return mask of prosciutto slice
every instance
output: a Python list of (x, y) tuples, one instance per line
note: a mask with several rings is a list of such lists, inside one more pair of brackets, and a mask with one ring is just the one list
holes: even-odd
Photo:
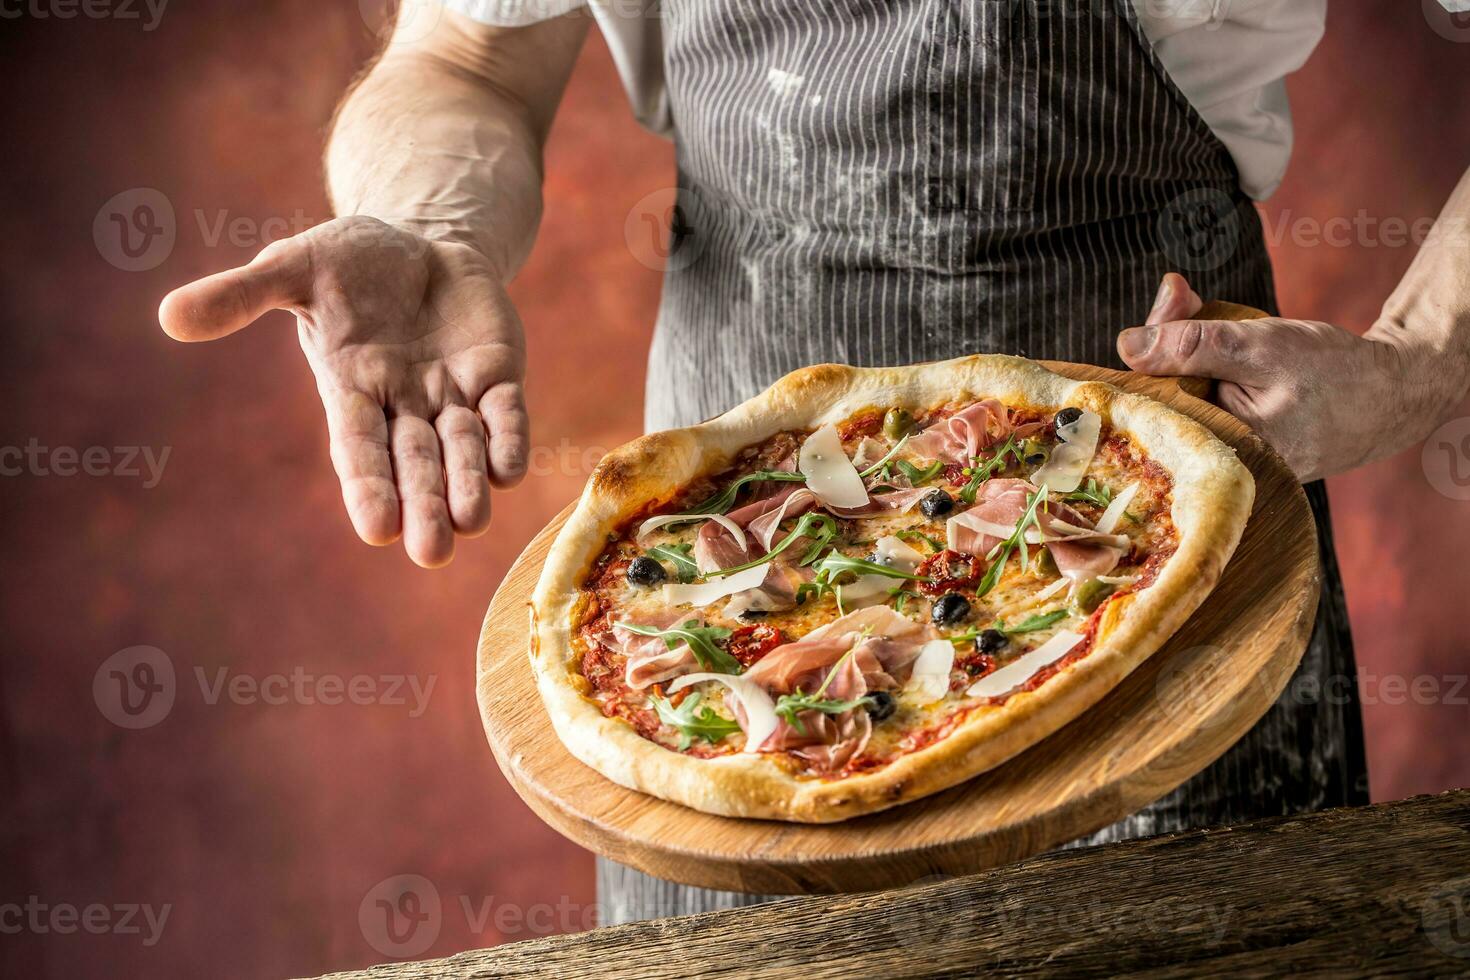
[[(789, 517), (798, 517), (813, 509), (818, 504), (818, 498), (812, 491), (804, 487), (795, 487), (780, 497), (777, 503), (751, 519), (745, 525), (761, 544), (764, 549), (769, 550), (773, 545), (780, 523)], [(770, 498), (775, 502), (779, 498)]]
[[(782, 719), (762, 747), (768, 750), (790, 750), (792, 754), (804, 759), (818, 772), (827, 773), (838, 771), (862, 751), (871, 736), (872, 722), (865, 708), (859, 707), (834, 715), (812, 710), (801, 712), (796, 716), (799, 726)], [(854, 657), (843, 663), (834, 675), (826, 690), (826, 696), (839, 700), (854, 700), (868, 694), (869, 686), (865, 675)]]
[(790, 610), (796, 606), (796, 589), (804, 581), (814, 576), (809, 570), (786, 567), (773, 560), (769, 565), (767, 574), (760, 586), (737, 593), (728, 602), (724, 610), (725, 615), (732, 618), (738, 618), (751, 611), (766, 612)]
[[(1119, 536), (1095, 531), (1085, 517), (1064, 503), (1053, 499), (1038, 516), (1046, 537), (1045, 544), (1062, 575), (1076, 583), (1108, 573), (1128, 550), (1120, 545)], [(975, 507), (951, 519), (948, 523), (950, 549), (984, 557), (1002, 538), (975, 524), (1007, 526), (1013, 528), (1024, 512), (1029, 498), (1037, 489), (1027, 481), (1018, 479), (993, 479), (982, 485)]]
[[(755, 540), (748, 539), (742, 546), (725, 527), (714, 521), (705, 522), (697, 534), (694, 549), (696, 563), (700, 571), (705, 574), (749, 562), (762, 555), (769, 549), (777, 526), (787, 512), (800, 513), (815, 503), (815, 495), (799, 486), (789, 485), (784, 492), (747, 505), (729, 515), (738, 524), (745, 525), (747, 521), (741, 519), (741, 511), (762, 515), (748, 521)], [(765, 578), (759, 586), (736, 593), (725, 607), (725, 614), (735, 618), (749, 611), (783, 611), (796, 607), (796, 587), (802, 579), (802, 572), (785, 567), (778, 558), (769, 563)], [(756, 529), (763, 519), (769, 526)]]
[(933, 424), (909, 440), (906, 450), (921, 457), (955, 463), (964, 464), (984, 449), (1005, 438), (1012, 430), (1008, 410), (998, 400), (988, 399), (972, 405), (949, 417)]
[[(630, 687), (640, 690), (657, 683), (662, 683), (686, 673), (701, 669), (690, 648), (684, 643), (671, 650), (662, 638), (641, 635), (614, 625), (610, 630), (599, 637), (604, 644), (626, 657), (625, 679)], [(694, 619), (697, 625), (703, 625), (698, 617), (672, 610), (664, 610), (654, 614), (640, 617), (637, 624), (663, 629)]]
[(939, 635), (933, 627), (922, 625), (900, 615), (887, 606), (873, 606), (853, 612), (811, 632), (797, 641), (780, 646), (769, 652), (744, 675), (773, 693), (789, 693), (798, 689), (813, 691), (820, 686), (830, 668), (849, 650), (855, 651), (851, 661), (863, 674), (868, 689), (890, 690), (899, 687), (908, 677), (919, 650), (925, 642)]
[(868, 504), (858, 508), (846, 508), (828, 507), (829, 511), (838, 517), (853, 518), (883, 515), (890, 516), (906, 513), (910, 510), (929, 492), (930, 488), (895, 488), (887, 492), (870, 494)]
[(730, 531), (718, 522), (712, 520), (702, 523), (696, 535), (694, 553), (696, 565), (701, 573), (705, 574), (748, 562), (753, 558), (748, 543), (738, 541)]

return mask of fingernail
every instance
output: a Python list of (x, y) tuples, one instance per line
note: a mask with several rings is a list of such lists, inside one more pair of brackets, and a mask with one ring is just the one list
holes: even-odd
[(1166, 305), (1172, 297), (1174, 289), (1171, 278), (1166, 277), (1162, 282), (1149, 316), (1147, 322), (1153, 322), (1154, 318)]
[(1124, 330), (1120, 336), (1120, 343), (1123, 355), (1127, 357), (1138, 357), (1146, 353), (1153, 345), (1157, 331), (1152, 327), (1141, 327)]

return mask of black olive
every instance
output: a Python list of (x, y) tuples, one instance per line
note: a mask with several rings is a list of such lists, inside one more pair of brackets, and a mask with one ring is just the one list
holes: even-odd
[(867, 694), (868, 702), (866, 709), (874, 721), (881, 721), (893, 715), (897, 708), (896, 700), (891, 694), (885, 691), (874, 691)]
[(977, 651), (988, 654), (997, 652), (1007, 646), (1009, 641), (1007, 635), (999, 630), (993, 629), (986, 629), (980, 633), (975, 642)]
[(631, 584), (643, 586), (653, 586), (661, 583), (667, 579), (667, 573), (663, 566), (653, 558), (645, 556), (641, 556), (632, 560), (627, 569), (627, 579)]
[(765, 610), (750, 608), (744, 610), (739, 613), (739, 619), (746, 621), (759, 620), (764, 619), (769, 616), (771, 610)]
[(952, 625), (962, 621), (969, 616), (971, 609), (970, 603), (963, 596), (956, 593), (947, 593), (939, 598), (934, 604), (931, 610), (931, 618), (938, 625)]
[(922, 498), (920, 504), (921, 512), (928, 518), (939, 518), (953, 510), (954, 504), (953, 498), (943, 490), (936, 488)]
[(1056, 414), (1055, 421), (1056, 427), (1059, 428), (1070, 425), (1078, 421), (1083, 413), (1080, 409), (1073, 407), (1065, 407)]

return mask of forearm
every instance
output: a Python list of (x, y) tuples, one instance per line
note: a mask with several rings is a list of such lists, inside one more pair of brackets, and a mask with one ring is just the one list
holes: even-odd
[(341, 107), (328, 147), (327, 170), (330, 192), (337, 215), (368, 215), (434, 239), (464, 242), (482, 251), (507, 282), (528, 256), (541, 215), (542, 145), (586, 25), (549, 23), (526, 29), (500, 31), (479, 27), (455, 16), (448, 16), (434, 36), (421, 42), (393, 44)]
[(1380, 343), (1380, 348), (1406, 381), (1403, 393), (1406, 412), (1433, 428), (1458, 408), (1470, 388), (1470, 172), (1466, 173), (1453, 193), (1403, 279), (1385, 305), (1378, 320), (1365, 336)]

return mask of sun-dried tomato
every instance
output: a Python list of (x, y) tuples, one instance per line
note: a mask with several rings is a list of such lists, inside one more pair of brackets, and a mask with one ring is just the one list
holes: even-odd
[(951, 592), (973, 588), (983, 576), (985, 568), (983, 561), (970, 554), (946, 549), (927, 558), (916, 568), (916, 573), (925, 578), (917, 585), (920, 591), (932, 598)]
[(758, 624), (738, 628), (733, 631), (728, 643), (728, 652), (745, 667), (753, 665), (773, 649), (788, 641), (783, 631), (765, 624)]
[(993, 655), (976, 650), (972, 645), (969, 651), (956, 655), (955, 666), (964, 671), (972, 678), (978, 678), (992, 672), (996, 667), (996, 661)]
[(882, 425), (883, 419), (883, 413), (879, 411), (874, 411), (858, 415), (838, 425), (839, 436), (843, 441), (848, 440), (861, 436), (871, 436), (878, 432)]

